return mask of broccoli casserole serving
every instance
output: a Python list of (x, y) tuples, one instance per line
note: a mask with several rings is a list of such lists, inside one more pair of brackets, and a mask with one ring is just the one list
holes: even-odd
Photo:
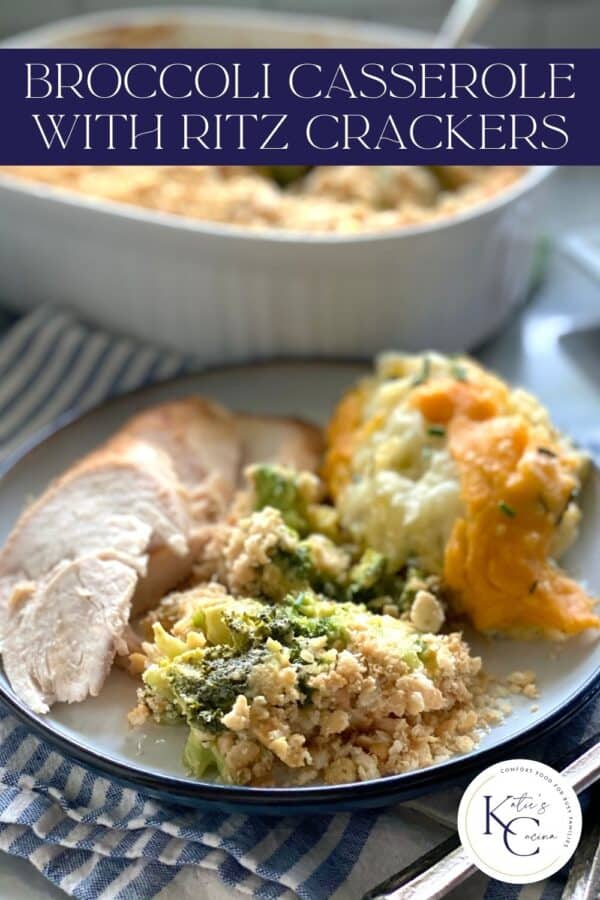
[(430, 167), (387, 166), (366, 167), (356, 166), (308, 167), (182, 166), (164, 167), (76, 166), (28, 167), (3, 167), (5, 172), (62, 189), (95, 197), (196, 219), (260, 229), (271, 228), (302, 232), (346, 234), (402, 228), (447, 218), (483, 202), (511, 185), (525, 171), (519, 167), (478, 166)]

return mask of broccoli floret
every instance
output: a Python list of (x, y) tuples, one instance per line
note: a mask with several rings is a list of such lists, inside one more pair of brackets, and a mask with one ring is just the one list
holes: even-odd
[(283, 599), (282, 603), (274, 606), (262, 603), (258, 610), (254, 609), (248, 614), (234, 606), (223, 613), (224, 622), (234, 635), (238, 646), (264, 646), (268, 639), (272, 639), (289, 649), (292, 661), (299, 656), (303, 640), (326, 636), (328, 646), (345, 641), (344, 618), (344, 605), (331, 601), (319, 599), (312, 591), (307, 590), (297, 593), (291, 593)]
[(207, 739), (207, 735), (202, 731), (191, 726), (183, 753), (183, 762), (188, 771), (197, 778), (201, 778), (207, 771), (216, 768), (223, 780), (230, 781), (225, 762), (216, 747), (213, 739)]
[(261, 648), (252, 648), (243, 653), (239, 653), (228, 645), (190, 651), (182, 655), (182, 660), (175, 660), (168, 665), (165, 676), (170, 687), (176, 704), (187, 721), (207, 731), (218, 732), (222, 729), (221, 718), (230, 711), (237, 696), (246, 691), (250, 674), (253, 668), (265, 659), (265, 650)]
[[(290, 594), (286, 599), (288, 615), (292, 623), (295, 637), (306, 638), (326, 637), (328, 646), (339, 646), (345, 644), (348, 636), (347, 631), (349, 605), (322, 598), (310, 590), (294, 594)], [(351, 609), (355, 613), (355, 606)]]
[(268, 587), (275, 586), (280, 588), (279, 592), (265, 591), (269, 599), (279, 600), (284, 596), (295, 591), (311, 590), (328, 598), (342, 601), (346, 599), (344, 588), (346, 576), (346, 571), (340, 571), (335, 573), (327, 569), (315, 559), (315, 552), (310, 540), (300, 541), (293, 550), (279, 548), (271, 555), (271, 565), (280, 572), (280, 578), (275, 580), (271, 578)]
[(386, 557), (374, 550), (368, 548), (362, 555), (356, 564), (350, 570), (346, 587), (345, 598), (351, 601), (364, 603), (370, 609), (374, 611), (380, 611), (382, 607), (391, 605), (395, 607), (399, 613), (405, 611), (401, 598), (405, 585), (404, 570), (397, 573), (389, 573)]
[(358, 562), (352, 568), (349, 574), (348, 595), (349, 599), (359, 598), (364, 599), (366, 595), (371, 596), (375, 593), (383, 593), (378, 587), (386, 575), (386, 559), (381, 553), (368, 548), (363, 554)]
[(294, 472), (275, 466), (261, 465), (253, 468), (250, 476), (253, 483), (255, 498), (255, 509), (259, 510), (269, 506), (279, 510), (286, 525), (294, 530), (301, 536), (307, 535), (310, 530), (307, 508), (307, 502), (300, 488)]
[(317, 477), (309, 472), (302, 472), (276, 465), (257, 465), (249, 468), (247, 475), (252, 488), (255, 512), (270, 506), (279, 511), (285, 524), (302, 538), (314, 533), (324, 535), (336, 542), (340, 540), (340, 529), (338, 513), (333, 506), (318, 501), (323, 487)]
[[(418, 590), (425, 587), (432, 591), (431, 580), (415, 567), (405, 567), (398, 572), (388, 572), (386, 557), (374, 550), (368, 548), (352, 567), (349, 556), (346, 564), (333, 569), (325, 569), (309, 538), (297, 542), (293, 548), (277, 548), (271, 555), (268, 576), (263, 579), (263, 592), (265, 597), (279, 603), (285, 595), (295, 591), (310, 591), (340, 603), (349, 602), (364, 604), (373, 611), (381, 611), (384, 606), (393, 607), (399, 615), (409, 610)], [(331, 546), (334, 551), (339, 549), (332, 542)], [(274, 570), (278, 573), (278, 577), (273, 577)]]
[(157, 695), (191, 725), (205, 732), (216, 734), (223, 730), (221, 720), (231, 709), (238, 695), (250, 692), (250, 675), (257, 666), (268, 662), (272, 653), (268, 641), (274, 641), (289, 652), (290, 663), (300, 665), (302, 650), (307, 640), (326, 636), (326, 645), (343, 644), (345, 639), (343, 605), (320, 600), (310, 592), (289, 595), (280, 605), (273, 606), (253, 600), (235, 600), (227, 596), (220, 602), (211, 601), (205, 608), (200, 607), (193, 619), (194, 628), (202, 628), (209, 642), (208, 646), (182, 652), (177, 655), (166, 654), (159, 663), (152, 666), (143, 674), (149, 696)]
[(286, 594), (295, 589), (299, 589), (311, 586), (318, 580), (318, 572), (310, 551), (310, 546), (303, 542), (299, 542), (297, 546), (292, 550), (277, 548), (271, 556), (271, 563), (281, 571), (283, 583), (287, 585)]
[(370, 611), (379, 612), (385, 607), (392, 607), (399, 616), (409, 611), (419, 590), (424, 589), (439, 597), (441, 593), (441, 585), (439, 579), (434, 576), (429, 576), (415, 566), (409, 565), (394, 573), (388, 573), (386, 557), (371, 549), (367, 549), (350, 571), (345, 595), (346, 599), (364, 603)]
[(305, 165), (296, 165), (278, 166), (273, 165), (269, 166), (255, 166), (254, 168), (262, 174), (276, 182), (280, 187), (285, 187), (303, 178), (312, 167)]

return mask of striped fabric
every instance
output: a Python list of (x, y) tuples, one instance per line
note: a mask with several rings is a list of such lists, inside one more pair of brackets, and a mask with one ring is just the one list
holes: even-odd
[(11, 329), (0, 345), (0, 457), (6, 458), (25, 441), (48, 424), (54, 422), (68, 411), (83, 411), (108, 398), (138, 387), (185, 372), (191, 366), (191, 360), (153, 348), (142, 348), (126, 339), (118, 339), (100, 332), (93, 332), (72, 320), (68, 315), (40, 309), (23, 319)]
[[(459, 792), (452, 790), (383, 812), (362, 812), (300, 818), (252, 817), (176, 807), (124, 788), (73, 763), (27, 731), (0, 704), (0, 849), (28, 859), (43, 875), (68, 894), (83, 900), (148, 898), (210, 900), (231, 897), (235, 889), (265, 900), (298, 897), (308, 900), (359, 898), (363, 893), (447, 836), (453, 821)], [(39, 310), (18, 322), (0, 343), (0, 465), (34, 434), (72, 409), (83, 410), (111, 396), (191, 369), (194, 361), (92, 331), (63, 314)], [(600, 729), (600, 704), (593, 702), (566, 729), (527, 753), (551, 763), (563, 764)], [(522, 893), (519, 887), (490, 882), (482, 877), (461, 889), (461, 899), (512, 900)], [(559, 898), (565, 873), (551, 882), (527, 887), (527, 900)]]

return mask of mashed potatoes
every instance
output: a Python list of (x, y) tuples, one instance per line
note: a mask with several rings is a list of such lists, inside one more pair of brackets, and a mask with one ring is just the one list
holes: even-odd
[(325, 476), (336, 501), (341, 523), (357, 541), (385, 554), (392, 569), (410, 560), (427, 571), (439, 572), (457, 611), (468, 616), (478, 629), (523, 635), (540, 632), (548, 636), (572, 634), (600, 624), (591, 599), (579, 585), (558, 568), (554, 562), (575, 538), (580, 513), (576, 501), (585, 473), (587, 459), (553, 428), (544, 408), (526, 392), (514, 390), (467, 358), (452, 359), (432, 353), (419, 356), (388, 355), (380, 359), (375, 373), (344, 398), (331, 422)]
[[(429, 430), (422, 416), (415, 410), (403, 408), (409, 383), (397, 381), (380, 393), (368, 415), (382, 422), (355, 451), (351, 483), (340, 495), (338, 505), (342, 521), (356, 540), (376, 548), (386, 556), (393, 571), (411, 560), (426, 570), (438, 573), (442, 571), (444, 550), (455, 520), (462, 511), (458, 470), (442, 438)], [(386, 411), (394, 403), (399, 404), (396, 408)]]
[[(411, 560), (431, 572), (442, 573), (444, 550), (455, 521), (463, 509), (458, 468), (449, 451), (444, 427), (430, 423), (409, 404), (414, 388), (428, 379), (446, 375), (459, 364), (434, 353), (425, 356), (388, 356), (380, 358), (375, 377), (365, 381), (342, 401), (330, 427), (330, 450), (326, 464), (326, 474), (334, 493), (342, 522), (356, 540), (380, 550), (388, 558), (391, 568), (396, 568)], [(343, 447), (349, 431), (351, 435), (351, 446)]]
[(288, 179), (284, 171), (303, 167), (275, 167), (189, 166), (156, 167), (84, 166), (27, 167), (11, 166), (1, 170), (20, 177), (83, 194), (192, 218), (253, 228), (272, 228), (305, 232), (355, 233), (407, 227), (450, 216), (484, 201), (513, 183), (524, 171), (518, 167), (369, 167), (349, 166), (317, 167), (303, 177)]

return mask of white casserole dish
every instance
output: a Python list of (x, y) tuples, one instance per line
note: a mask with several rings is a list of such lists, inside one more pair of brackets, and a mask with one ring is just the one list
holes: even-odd
[[(392, 345), (409, 350), (432, 346), (446, 351), (473, 347), (496, 331), (526, 294), (532, 276), (544, 194), (551, 167), (531, 168), (522, 178), (490, 200), (450, 218), (419, 227), (355, 236), (317, 235), (255, 230), (194, 220), (63, 192), (0, 173), (0, 298), (20, 311), (45, 303), (71, 308), (81, 316), (108, 328), (196, 354), (207, 363), (286, 355), (367, 356)], [(174, 46), (418, 46), (430, 42), (423, 33), (345, 21), (228, 10), (172, 8), (84, 16), (24, 34), (5, 42), (3, 47), (70, 47), (102, 44), (102, 33), (116, 27), (149, 27), (147, 45)]]

